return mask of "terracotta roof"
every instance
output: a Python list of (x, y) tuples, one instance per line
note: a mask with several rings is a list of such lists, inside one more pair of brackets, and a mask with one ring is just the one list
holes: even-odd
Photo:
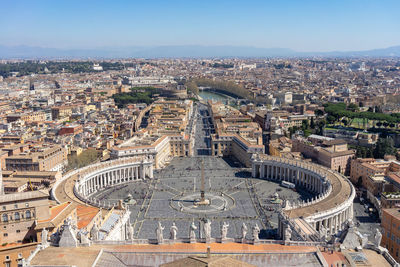
[(65, 220), (68, 215), (75, 209), (76, 205), (76, 204), (69, 202), (65, 202), (50, 208), (50, 215), (49, 219), (43, 220), (39, 220), (37, 226), (34, 228), (36, 229), (51, 228), (56, 227)]
[(99, 212), (99, 208), (92, 207), (92, 206), (79, 205), (76, 207), (77, 215), (77, 225), (78, 229), (80, 229), (86, 227), (93, 219)]

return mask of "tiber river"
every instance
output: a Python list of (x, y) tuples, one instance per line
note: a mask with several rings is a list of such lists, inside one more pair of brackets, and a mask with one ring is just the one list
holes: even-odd
[(220, 101), (223, 103), (226, 103), (228, 99), (231, 99), (232, 101), (232, 98), (226, 95), (209, 91), (204, 90), (200, 90), (199, 92), (199, 96), (205, 100), (209, 100)]

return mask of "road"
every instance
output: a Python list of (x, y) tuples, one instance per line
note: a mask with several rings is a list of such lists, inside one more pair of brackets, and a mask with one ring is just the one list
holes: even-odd
[(195, 156), (199, 156), (210, 155), (211, 149), (211, 141), (210, 134), (215, 132), (209, 112), (206, 105), (199, 103), (196, 116), (197, 116), (196, 128), (195, 135)]

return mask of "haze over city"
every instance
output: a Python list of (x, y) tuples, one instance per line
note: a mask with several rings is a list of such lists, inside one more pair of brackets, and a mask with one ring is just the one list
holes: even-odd
[(3, 1), (0, 22), (0, 45), (15, 46), (19, 45), (50, 48), (75, 49), (91, 49), (153, 46), (185, 46), (189, 45), (210, 46), (241, 46), (263, 48), (285, 48), (303, 52), (355, 51), (386, 48), (400, 45), (400, 20), (398, 14), (400, 4), (397, 0), (374, 1), (318, 1), (314, 0), (296, 1), (175, 1), (74, 1)]

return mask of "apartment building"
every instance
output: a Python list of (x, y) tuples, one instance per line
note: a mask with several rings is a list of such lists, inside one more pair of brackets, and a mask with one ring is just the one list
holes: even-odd
[(52, 118), (54, 120), (60, 119), (68, 117), (72, 114), (72, 107), (70, 106), (56, 106), (51, 108)]
[(385, 174), (386, 170), (389, 166), (391, 162), (380, 161), (373, 158), (356, 158), (358, 159), (353, 159), (351, 162), (350, 179), (354, 184), (362, 184), (364, 180), (365, 180), (370, 176), (376, 176), (380, 175), (381, 176)]
[(211, 155), (216, 156), (233, 156), (243, 163), (246, 167), (251, 165), (251, 158), (253, 154), (264, 153), (264, 146), (262, 142), (262, 129), (257, 123), (253, 122), (251, 117), (243, 114), (237, 110), (218, 102), (215, 103), (210, 101), (208, 103), (208, 107), (215, 129), (215, 134), (211, 134)]
[(6, 166), (6, 170), (13, 171), (60, 171), (67, 163), (67, 151), (61, 146), (55, 145), (57, 146), (38, 148), (32, 150), (28, 153), (22, 153), (18, 155), (14, 155), (6, 158), (5, 161)]
[(311, 135), (307, 138), (297, 136), (292, 139), (292, 152), (298, 152), (302, 153), (305, 157), (310, 158), (320, 164), (338, 172), (347, 175), (350, 173), (350, 165), (351, 159), (353, 159), (355, 155), (355, 151), (347, 149), (347, 143), (343, 140), (330, 138), (322, 136), (315, 135)]
[(271, 110), (273, 111), (256, 112), (255, 121), (261, 126), (264, 131), (274, 131), (280, 129), (287, 131), (291, 127), (296, 127), (300, 128), (302, 125), (304, 120), (309, 121), (316, 115), (312, 114), (293, 114), (285, 110)]
[(381, 246), (386, 248), (398, 263), (400, 260), (400, 208), (391, 208), (389, 209), (382, 209), (382, 217), (381, 221), (382, 233), (382, 237)]
[(269, 155), (286, 158), (297, 159), (301, 159), (302, 157), (300, 152), (292, 152), (292, 140), (288, 138), (283, 136), (284, 137), (277, 138), (269, 141)]
[(36, 122), (45, 121), (46, 119), (46, 113), (42, 112), (27, 112), (29, 113), (24, 113), (20, 114), (16, 113), (14, 114), (10, 114), (6, 116), (7, 123), (10, 123), (15, 121), (20, 120), (27, 122)]
[(190, 100), (181, 101), (183, 100), (169, 101), (161, 100), (155, 102), (150, 106), (142, 111), (138, 118), (136, 125), (141, 124), (144, 113), (148, 113), (146, 128), (138, 130), (133, 137), (118, 145), (111, 148), (110, 157), (113, 159), (121, 157), (140, 156), (148, 156), (154, 159), (154, 166), (156, 169), (161, 168), (174, 157), (182, 157), (193, 156), (194, 139), (192, 138), (193, 130), (193, 102)]

